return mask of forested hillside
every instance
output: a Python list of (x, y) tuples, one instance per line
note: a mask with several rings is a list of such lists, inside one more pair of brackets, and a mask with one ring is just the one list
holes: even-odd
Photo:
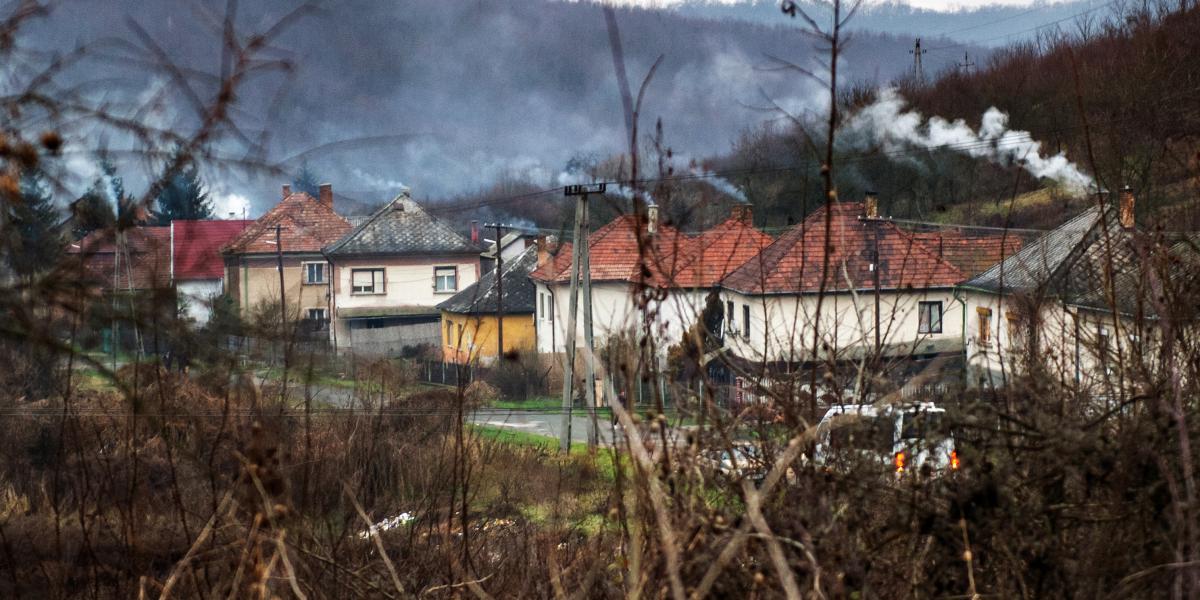
[[(1130, 185), (1139, 197), (1138, 212), (1144, 218), (1163, 220), (1175, 228), (1196, 226), (1197, 175), (1200, 163), (1200, 60), (1200, 9), (1170, 12), (1132, 11), (1120, 20), (1076, 24), (1071, 32), (1003, 49), (974, 73), (952, 72), (924, 85), (907, 78), (894, 83), (907, 114), (919, 113), (923, 120), (918, 135), (928, 134), (928, 118), (936, 115), (951, 123), (962, 118), (967, 129), (979, 131), (985, 112), (994, 107), (1008, 116), (1008, 130), (1028, 131), (1031, 139), (1041, 142), (1041, 156), (1051, 158), (1060, 153), (1107, 191)], [(981, 145), (953, 144), (948, 147), (912, 143), (904, 151), (880, 141), (881, 135), (855, 126), (858, 115), (879, 108), (879, 90), (859, 86), (841, 94), (844, 112), (839, 133), (839, 161), (835, 167), (841, 196), (858, 197), (868, 188), (878, 192), (889, 214), (933, 220), (966, 219), (986, 224), (1049, 226), (1071, 214), (1071, 193), (1050, 179), (1038, 179), (1022, 164), (1023, 155), (1000, 152), (1002, 159), (976, 156)], [(819, 139), (820, 126), (801, 119), (782, 132), (765, 130), (746, 134), (735, 150), (719, 164), (758, 206), (759, 224), (775, 225), (793, 221), (821, 202), (822, 190), (808, 136)], [(1018, 195), (1047, 187), (1039, 202), (1018, 203), (1012, 215), (996, 206)], [(800, 165), (797, 169), (741, 176), (737, 173)]]

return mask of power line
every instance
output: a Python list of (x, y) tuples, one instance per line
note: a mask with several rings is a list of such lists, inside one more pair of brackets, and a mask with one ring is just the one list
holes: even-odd
[(1100, 9), (1116, 4), (1120, 0), (1110, 0), (1105, 3), (1068, 16), (1041, 24), (1034, 27), (993, 37), (980, 40), (970, 40), (948, 45), (927, 49), (930, 51), (937, 51), (961, 47), (969, 45), (977, 45), (1008, 38), (1039, 30), (1054, 25), (1080, 17)]

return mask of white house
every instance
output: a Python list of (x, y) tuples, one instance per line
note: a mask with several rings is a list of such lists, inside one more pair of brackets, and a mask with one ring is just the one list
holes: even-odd
[[(784, 233), (768, 247), (723, 279), (721, 298), (725, 305), (726, 345), (734, 356), (746, 362), (792, 364), (830, 360), (853, 360), (874, 354), (877, 348), (883, 355), (895, 357), (952, 355), (961, 351), (962, 307), (954, 298), (954, 285), (965, 277), (960, 270), (896, 224), (878, 216), (873, 199), (865, 203), (837, 203), (831, 208), (828, 251), (826, 255), (826, 208), (822, 207)], [(819, 333), (818, 355), (813, 357), (814, 326)]]

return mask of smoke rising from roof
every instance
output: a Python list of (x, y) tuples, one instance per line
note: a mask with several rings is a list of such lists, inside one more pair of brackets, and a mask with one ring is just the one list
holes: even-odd
[(1083, 172), (1062, 153), (1043, 155), (1041, 142), (1033, 140), (1029, 132), (1009, 129), (1008, 115), (996, 107), (991, 107), (982, 115), (980, 129), (974, 130), (961, 119), (952, 121), (936, 116), (927, 119), (917, 111), (905, 111), (906, 103), (894, 89), (882, 89), (876, 102), (858, 111), (843, 127), (851, 134), (850, 139), (869, 140), (886, 152), (903, 152), (915, 148), (952, 150), (999, 164), (1018, 164), (1036, 177), (1050, 179), (1074, 193), (1085, 193), (1094, 187), (1093, 178)]

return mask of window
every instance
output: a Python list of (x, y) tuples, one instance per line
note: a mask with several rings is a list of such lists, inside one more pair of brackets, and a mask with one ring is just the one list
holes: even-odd
[(445, 330), (446, 346), (453, 346), (454, 344), (452, 333), (453, 331), (453, 322), (447, 321), (445, 325)]
[(457, 291), (457, 267), (452, 266), (448, 267), (434, 267), (434, 289), (435, 293), (445, 293)]
[(352, 269), (352, 294), (381, 294), (385, 293), (384, 269), (379, 268), (375, 269)]
[(735, 305), (733, 301), (726, 301), (725, 329), (730, 334), (736, 334), (738, 330), (735, 309)]
[(1008, 310), (1005, 315), (1007, 323), (1007, 332), (1009, 340), (1009, 346), (1013, 348), (1019, 348), (1024, 342), (1024, 334), (1021, 316), (1019, 312), (1012, 310)]
[(307, 316), (308, 320), (313, 321), (322, 321), (322, 322), (326, 320), (326, 309), (322, 308), (309, 308), (307, 311)]
[(742, 336), (748, 339), (750, 336), (750, 308), (748, 304), (743, 306), (743, 327), (741, 332)]
[(978, 323), (978, 329), (977, 340), (980, 346), (985, 346), (990, 344), (990, 339), (991, 317), (992, 313), (991, 309), (982, 307), (977, 307)]
[(1108, 356), (1110, 352), (1110, 339), (1109, 330), (1103, 325), (1097, 327), (1097, 356), (1101, 365), (1108, 367)]
[(303, 263), (304, 278), (303, 283), (308, 285), (325, 284), (326, 282), (325, 270), (326, 264), (318, 262)]
[(919, 302), (919, 333), (942, 333), (942, 302), (939, 301)]

